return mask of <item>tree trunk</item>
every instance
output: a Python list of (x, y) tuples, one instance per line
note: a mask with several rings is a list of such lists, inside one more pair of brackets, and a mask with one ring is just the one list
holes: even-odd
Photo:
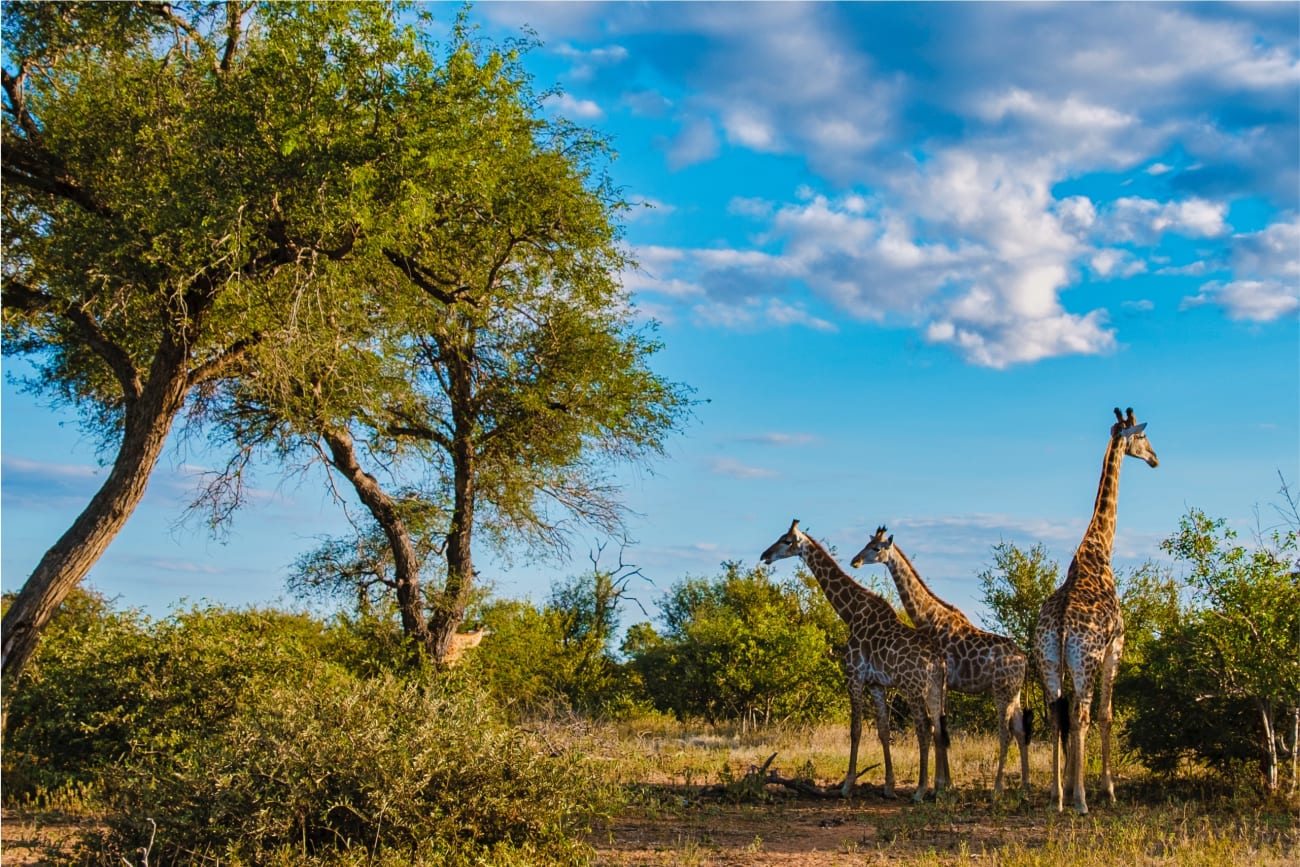
[(3, 617), (3, 657), (0, 667), (4, 676), (6, 697), (11, 694), (12, 686), (38, 645), (40, 634), (62, 602), (82, 580), (126, 522), (143, 497), (149, 477), (161, 453), (177, 413), (182, 409), (188, 390), (186, 356), (182, 349), (167, 346), (156, 353), (149, 377), (138, 397), (127, 403), (122, 441), (108, 477), (69, 529), (43, 557)]
[(438, 653), (426, 619), (420, 587), (420, 565), (408, 528), (398, 512), (395, 502), (384, 491), (376, 479), (361, 468), (356, 456), (354, 441), (347, 430), (326, 430), (323, 435), (330, 449), (333, 466), (351, 483), (359, 498), (380, 526), (393, 552), (397, 601), (404, 631), (420, 650), (435, 659), (441, 660), (445, 652)]
[(474, 515), (476, 498), (475, 423), (473, 371), (473, 343), (471, 337), (447, 355), (448, 375), (453, 418), (452, 460), (453, 466), (453, 498), (451, 519), (445, 546), (446, 580), (444, 590), (438, 597), (430, 626), (437, 658), (443, 659), (451, 643), (451, 638), (463, 619), (465, 606), (474, 582), (472, 547)]
[(1297, 773), (1300, 769), (1300, 707), (1291, 708), (1292, 715), (1291, 752), (1292, 766), (1292, 774), (1291, 791), (1293, 795), (1297, 790), (1298, 780)]
[(1261, 770), (1265, 780), (1266, 787), (1269, 792), (1276, 792), (1279, 787), (1279, 773), (1277, 747), (1271, 703), (1265, 699), (1257, 698), (1256, 703), (1259, 712), (1262, 729), (1261, 752)]
[(443, 659), (455, 633), (464, 616), (464, 610), (473, 585), (474, 573), (472, 549), (473, 522), (476, 491), (473, 477), (474, 467), (470, 445), (457, 441), (454, 458), (455, 472), (452, 516), (445, 549), (446, 566), (446, 585), (438, 598), (430, 627), (439, 660)]

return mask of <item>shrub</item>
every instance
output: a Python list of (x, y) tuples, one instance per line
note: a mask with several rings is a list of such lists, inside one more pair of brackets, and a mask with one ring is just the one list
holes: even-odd
[(131, 734), (144, 715), (141, 697), (147, 690), (144, 673), (155, 666), (157, 650), (149, 634), (149, 621), (138, 611), (115, 612), (101, 595), (79, 588), (67, 598), (51, 620), (39, 648), (14, 686), (6, 682), (6, 712), (3, 761), (5, 799), (11, 803), (70, 785), (93, 783), (100, 768), (117, 760), (128, 751)]
[(577, 840), (587, 821), (604, 807), (604, 790), (590, 765), (574, 750), (541, 751), (523, 731), (504, 725), (482, 693), (455, 677), (434, 681), (402, 681), (392, 675), (361, 681), (337, 666), (319, 663), (275, 677), (265, 673), (249, 684), (228, 723), (216, 733), (165, 749), (140, 749), (110, 779), (109, 794), (116, 809), (108, 848), (128, 852), (150, 840), (146, 817), (158, 821), (155, 863), (185, 863), (206, 857), (238, 863), (302, 862), (327, 863), (340, 859), (387, 859), (392, 863), (460, 864), (582, 860), (586, 850)]
[(835, 648), (844, 642), (846, 629), (809, 575), (802, 573), (783, 583), (773, 583), (765, 567), (743, 572), (739, 564), (728, 563), (724, 574), (712, 580), (687, 579), (674, 586), (662, 608), (665, 631), (661, 635), (648, 624), (638, 624), (629, 629), (623, 648), (656, 708), (684, 717), (700, 715), (714, 724), (732, 720), (744, 723), (811, 722), (843, 717), (847, 705), (843, 671)]

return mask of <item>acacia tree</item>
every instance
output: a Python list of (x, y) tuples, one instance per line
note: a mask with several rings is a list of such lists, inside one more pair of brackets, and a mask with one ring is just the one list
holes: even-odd
[(368, 179), (386, 148), (383, 105), (409, 46), (386, 6), (333, 4), (317, 7), (232, 2), (220, 4), (113, 3), (6, 3), (3, 12), (5, 63), (3, 74), (4, 353), (26, 357), (36, 370), (25, 387), (76, 409), (111, 459), (111, 471), (82, 513), (40, 561), (3, 618), (3, 672), (7, 680), (20, 672), (54, 610), (88, 571), (132, 513), (178, 416), (187, 409), (196, 423), (208, 416), (225, 380), (245, 372), (267, 348), (309, 338), (297, 314), (306, 301), (330, 307), (329, 262), (347, 257), (367, 221)]
[[(1249, 708), (1255, 717), (1255, 748), (1265, 785), (1271, 792), (1279, 789), (1279, 721), (1290, 721), (1300, 703), (1300, 574), (1297, 570), (1297, 529), (1278, 530), (1251, 550), (1237, 543), (1234, 531), (1221, 519), (1212, 519), (1196, 508), (1182, 518), (1177, 532), (1162, 543), (1162, 548), (1187, 567), (1185, 581), (1193, 592), (1192, 602), (1178, 627), (1177, 640), (1185, 652), (1175, 660), (1161, 660), (1175, 673), (1164, 682), (1171, 689), (1157, 701), (1165, 716), (1177, 716), (1178, 705), (1239, 702)], [(1200, 741), (1219, 744), (1222, 734), (1209, 735), (1202, 729)], [(1197, 748), (1185, 742), (1173, 744), (1175, 749)]]
[[(402, 123), (390, 150), (394, 200), (370, 225), (352, 267), (354, 294), (348, 306), (323, 313), (333, 321), (367, 322), (367, 340), (339, 339), (331, 351), (292, 354), (239, 382), (232, 429), (243, 442), (273, 442), (286, 451), (311, 449), (348, 482), (388, 542), (390, 577), (406, 632), (435, 659), (443, 659), (473, 587), (475, 533), (504, 550), (524, 546), (530, 553), (563, 553), (568, 531), (577, 523), (616, 533), (624, 513), (609, 473), (613, 461), (639, 462), (658, 453), (690, 407), (687, 391), (652, 372), (648, 363), (660, 344), (633, 319), (618, 277), (630, 265), (618, 245), (621, 202), (601, 171), (610, 154), (604, 141), (588, 131), (546, 118), (514, 51), (479, 44), (461, 18), (443, 58), (424, 79), (407, 81), (400, 94)], [(421, 546), (437, 554), (442, 580), (437, 590), (423, 585)]]

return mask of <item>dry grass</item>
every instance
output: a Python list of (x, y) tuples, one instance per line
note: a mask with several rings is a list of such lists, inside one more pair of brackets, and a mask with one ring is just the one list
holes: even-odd
[[(1051, 746), (1040, 741), (1031, 746), (1031, 797), (1019, 797), (1019, 758), (1013, 745), (1007, 760), (1006, 793), (994, 804), (991, 792), (997, 757), (996, 737), (955, 734), (949, 759), (956, 786), (934, 801), (915, 806), (907, 799), (919, 768), (914, 740), (896, 735), (893, 753), (900, 799), (886, 802), (878, 793), (884, 774), (878, 766), (862, 774), (858, 796), (851, 801), (803, 799), (778, 786), (741, 786), (746, 770), (759, 767), (773, 752), (782, 776), (810, 776), (823, 786), (840, 782), (847, 762), (847, 726), (758, 731), (695, 729), (662, 720), (644, 720), (590, 731), (614, 778), (635, 793), (631, 807), (591, 837), (601, 865), (778, 865), (796, 867), (848, 864), (930, 865), (979, 864), (1031, 867), (1065, 864), (1081, 867), (1116, 865), (1300, 865), (1300, 801), (1236, 794), (1212, 780), (1165, 785), (1122, 755), (1116, 767), (1118, 803), (1110, 806), (1094, 788), (1088, 817), (1048, 808)], [(871, 768), (882, 760), (880, 746), (871, 730), (860, 745), (860, 767)], [(737, 783), (718, 794), (716, 783)], [(1095, 788), (1098, 768), (1092, 767), (1089, 780)]]
[[(576, 720), (531, 726), (543, 744), (578, 747), (603, 767), (606, 780), (628, 792), (627, 805), (589, 835), (594, 864), (611, 867), (674, 865), (706, 867), (830, 867), (834, 865), (997, 865), (1001, 867), (1106, 867), (1117, 864), (1168, 867), (1266, 867), (1300, 864), (1300, 799), (1268, 799), (1237, 791), (1210, 777), (1166, 786), (1132, 761), (1121, 759), (1117, 768), (1118, 804), (1111, 806), (1093, 788), (1090, 815), (1058, 814), (1047, 803), (1050, 745), (1036, 741), (1031, 751), (1032, 796), (1026, 801), (1018, 795), (1019, 762), (1014, 746), (1008, 758), (1007, 793), (994, 804), (990, 794), (997, 753), (996, 738), (955, 734), (950, 759), (956, 786), (935, 800), (915, 806), (909, 799), (918, 768), (915, 742), (899, 735), (893, 750), (900, 798), (889, 802), (879, 796), (881, 751), (872, 730), (861, 744), (862, 784), (854, 800), (802, 798), (782, 787), (744, 785), (746, 771), (777, 753), (773, 766), (784, 776), (806, 776), (825, 786), (841, 780), (847, 759), (847, 726), (748, 731), (685, 727), (661, 717), (596, 727)], [(56, 811), (4, 811), (2, 863), (48, 863), (97, 818), (61, 803)], [(706, 789), (729, 781), (735, 785), (706, 793)]]

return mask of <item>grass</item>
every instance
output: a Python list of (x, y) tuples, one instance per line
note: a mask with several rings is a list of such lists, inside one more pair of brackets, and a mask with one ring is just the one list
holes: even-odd
[[(1115, 864), (1223, 867), (1300, 864), (1300, 800), (1293, 796), (1268, 798), (1205, 774), (1171, 782), (1153, 776), (1137, 762), (1121, 755), (1116, 767), (1118, 803), (1112, 806), (1096, 791), (1098, 767), (1089, 768), (1091, 814), (1057, 813), (1048, 803), (1051, 745), (1037, 741), (1031, 751), (1031, 796), (1027, 801), (1019, 795), (1019, 758), (1014, 746), (1008, 757), (1005, 794), (994, 803), (991, 790), (997, 755), (997, 738), (955, 732), (949, 758), (955, 786), (927, 803), (914, 805), (908, 800), (919, 766), (912, 738), (898, 735), (893, 750), (900, 799), (886, 802), (879, 795), (882, 756), (873, 731), (864, 736), (860, 749), (861, 789), (853, 800), (802, 798), (779, 786), (755, 786), (745, 775), (776, 753), (772, 767), (786, 777), (801, 777), (828, 786), (842, 780), (847, 759), (847, 727), (841, 725), (749, 731), (684, 726), (662, 716), (600, 725), (569, 721), (529, 725), (543, 746), (578, 748), (601, 769), (602, 783), (627, 792), (627, 805), (590, 834), (593, 864), (627, 867), (645, 865), (782, 865), (786, 867), (828, 867), (841, 864), (922, 865), (998, 865), (1002, 867), (1100, 867)], [(24, 822), (47, 830), (73, 815), (97, 822), (92, 795), (66, 789), (18, 813), (6, 809), (3, 857), (6, 865), (62, 860), (50, 857), (62, 848), (59, 841), (39, 834), (44, 856), (25, 861), (20, 846)]]
[[(1233, 788), (1207, 775), (1169, 781), (1154, 777), (1133, 758), (1116, 753), (1117, 804), (1110, 805), (1097, 789), (1099, 772), (1095, 750), (1090, 755), (1090, 815), (1058, 814), (1049, 802), (1051, 748), (1041, 741), (1031, 745), (1031, 797), (1021, 798), (1018, 754), (1014, 745), (1008, 755), (1003, 795), (994, 803), (991, 793), (998, 751), (996, 737), (955, 733), (948, 758), (955, 786), (932, 801), (914, 806), (906, 798), (920, 768), (914, 740), (896, 735), (892, 751), (901, 798), (885, 802), (878, 794), (884, 771), (879, 766), (862, 774), (856, 799), (809, 804), (776, 787), (740, 803), (706, 790), (717, 783), (742, 779), (746, 770), (759, 767), (774, 751), (782, 776), (808, 775), (824, 786), (840, 782), (847, 765), (847, 726), (752, 731), (699, 729), (656, 718), (608, 726), (599, 733), (607, 751), (618, 756), (608, 769), (635, 794), (632, 808), (605, 834), (596, 860), (602, 864), (842, 864), (938, 865), (971, 864), (1031, 867), (1065, 864), (1087, 867), (1116, 864), (1220, 867), (1300, 864), (1300, 800), (1294, 796), (1266, 798), (1256, 792)], [(859, 753), (859, 768), (870, 768), (883, 760), (874, 731), (864, 736)], [(651, 841), (638, 849), (619, 844), (623, 836)], [(654, 826), (671, 828), (676, 837), (653, 837)]]

